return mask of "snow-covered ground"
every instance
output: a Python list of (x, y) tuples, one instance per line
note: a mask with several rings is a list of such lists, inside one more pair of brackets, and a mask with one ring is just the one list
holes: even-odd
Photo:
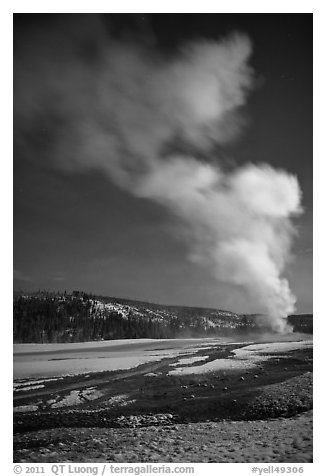
[(219, 370), (239, 370), (251, 368), (255, 366), (255, 364), (251, 362), (243, 360), (238, 360), (232, 358), (228, 359), (217, 359), (213, 361), (208, 362), (202, 365), (189, 367), (179, 367), (168, 372), (169, 375), (179, 376), (186, 375), (203, 374)]
[[(21, 344), (14, 346), (14, 365), (15, 391), (29, 390), (45, 383), (39, 379), (59, 378), (68, 375), (87, 374), (91, 372), (125, 370), (143, 364), (169, 358), (180, 357), (180, 359), (169, 372), (170, 375), (181, 375), (208, 372), (221, 369), (242, 369), (254, 367), (262, 361), (271, 358), (273, 353), (281, 354), (288, 351), (300, 348), (312, 346), (312, 340), (285, 342), (251, 344), (233, 351), (233, 356), (225, 359), (218, 359), (188, 368), (187, 365), (204, 360), (208, 357), (195, 355), (199, 349), (207, 350), (220, 344), (228, 344), (229, 342), (213, 339), (132, 339), (122, 340), (64, 344)], [(20, 379), (29, 379), (29, 382), (16, 382)]]
[(103, 393), (94, 387), (90, 387), (83, 390), (73, 390), (67, 395), (62, 399), (53, 403), (50, 401), (47, 402), (50, 403), (52, 408), (61, 408), (66, 406), (77, 405), (85, 402), (86, 401), (95, 400), (103, 396)]
[(14, 413), (19, 412), (27, 412), (36, 411), (38, 410), (38, 406), (36, 405), (23, 405), (21, 406), (17, 406), (13, 408)]
[[(24, 353), (45, 352), (62, 351), (66, 351), (82, 349), (96, 349), (104, 347), (113, 347), (121, 345), (129, 345), (145, 343), (156, 342), (156, 339), (150, 339), (144, 338), (142, 339), (123, 339), (111, 340), (95, 341), (72, 343), (48, 343), (44, 344), (36, 343), (18, 344), (14, 344), (14, 354)], [(160, 342), (165, 341), (169, 342), (169, 339), (161, 339)]]
[(202, 343), (208, 341), (204, 345), (210, 346), (212, 341), (216, 342), (220, 339), (205, 338), (197, 339), (199, 338), (177, 339), (159, 339), (141, 338), (139, 339), (123, 339), (111, 340), (95, 341), (72, 343), (48, 343), (44, 344), (38, 343), (14, 344), (13, 347), (14, 355), (21, 353), (47, 352), (60, 351), (66, 351), (82, 349), (82, 350), (89, 349), (96, 349), (104, 347), (114, 347), (122, 345), (128, 345), (156, 343), (160, 344), (163, 343), (170, 343), (169, 347), (177, 345), (181, 342), (184, 343), (195, 344), (199, 342)]
[(309, 340), (310, 341), (286, 342), (264, 343), (249, 345), (232, 351), (234, 357), (223, 359), (217, 359), (198, 366), (188, 367), (181, 366), (169, 371), (169, 375), (181, 375), (204, 374), (212, 371), (221, 370), (239, 370), (253, 368), (260, 364), (263, 361), (273, 358), (275, 354), (281, 354), (293, 350), (312, 347), (313, 341)]
[[(207, 339), (182, 339), (176, 340), (162, 339), (158, 340), (152, 339), (132, 339), (126, 340), (68, 344), (20, 344), (14, 348), (14, 379), (37, 379), (51, 377), (59, 377), (93, 372), (123, 370), (135, 367), (139, 365), (160, 360), (164, 358), (169, 358), (195, 354), (198, 350), (197, 345), (203, 342), (207, 343)], [(216, 345), (218, 341), (211, 339), (211, 346)]]
[(307, 340), (303, 341), (283, 342), (260, 343), (249, 345), (233, 351), (239, 358), (242, 357), (248, 358), (256, 353), (258, 354), (263, 353), (279, 353), (286, 352), (297, 349), (305, 347), (311, 347), (313, 344), (313, 340)]
[(31, 362), (30, 361), (14, 362), (14, 374), (15, 378), (27, 378), (43, 376), (61, 376), (76, 375), (91, 372), (123, 370), (132, 368), (145, 363), (161, 360), (162, 356), (140, 355), (127, 356), (123, 355), (119, 355), (114, 357), (110, 356), (106, 358), (98, 356), (93, 358), (82, 357), (51, 361), (43, 360)]
[(35, 385), (35, 382), (33, 381), (31, 382), (29, 382), (27, 386), (26, 384), (24, 385), (14, 384), (14, 390), (17, 392), (22, 391), (26, 391), (39, 389), (44, 388), (44, 384), (40, 385)]

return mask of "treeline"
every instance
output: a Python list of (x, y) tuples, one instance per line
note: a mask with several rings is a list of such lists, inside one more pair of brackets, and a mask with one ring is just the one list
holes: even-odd
[[(71, 294), (63, 293), (42, 292), (31, 294), (15, 294), (13, 308), (13, 335), (15, 343), (31, 343), (81, 342), (85, 341), (136, 338), (166, 338), (223, 336), (247, 333), (257, 329), (253, 316), (239, 315), (225, 311), (174, 306), (170, 307), (134, 301), (115, 300), (111, 298), (96, 297), (86, 293), (75, 291)], [(312, 323), (312, 319), (293, 317), (291, 323), (295, 325), (295, 332), (309, 332), (307, 323)]]
[(135, 316), (130, 311), (126, 319), (119, 312), (103, 309), (97, 310), (88, 298), (72, 298), (68, 296), (63, 299), (49, 296), (44, 298), (34, 297), (19, 297), (14, 300), (13, 325), (14, 342), (28, 343), (29, 342), (44, 343), (67, 342), (79, 342), (97, 340), (150, 337), (155, 338), (168, 338), (173, 336), (173, 326), (160, 326), (156, 321)]
[[(151, 304), (141, 303), (139, 307), (130, 309), (130, 301), (128, 305), (117, 299), (113, 305), (122, 306), (123, 311), (108, 309), (104, 304), (112, 304), (112, 300), (96, 297), (82, 292), (74, 291), (71, 295), (66, 293), (41, 292), (33, 295), (15, 295), (13, 309), (13, 334), (15, 343), (24, 343), (33, 342), (37, 343), (78, 342), (103, 339), (156, 338), (195, 337), (217, 335), (220, 329), (219, 322), (221, 321), (225, 327), (224, 334), (228, 334), (231, 330), (230, 325), (234, 328), (234, 322), (224, 320), (214, 311), (210, 310), (211, 314), (210, 319), (215, 319), (217, 327), (208, 324), (207, 317), (198, 314), (200, 310), (192, 308), (167, 308)], [(247, 325), (244, 318), (242, 327)], [(103, 306), (98, 306), (99, 301)]]
[(311, 314), (301, 314), (297, 315), (292, 315), (288, 316), (288, 320), (289, 324), (293, 327), (293, 331), (296, 332), (311, 334), (313, 333), (313, 319)]

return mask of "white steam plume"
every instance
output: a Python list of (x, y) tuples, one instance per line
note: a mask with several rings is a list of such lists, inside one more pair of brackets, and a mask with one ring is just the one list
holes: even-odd
[[(254, 80), (248, 62), (252, 46), (246, 35), (234, 34), (221, 42), (205, 41), (189, 44), (173, 58), (156, 57), (146, 48), (116, 41), (109, 37), (99, 23), (78, 28), (78, 36), (65, 25), (50, 32), (40, 32), (17, 49), (15, 69), (15, 130), (24, 147), (29, 131), (45, 120), (50, 122), (55, 137), (51, 145), (51, 157), (65, 168), (98, 167), (121, 187), (137, 196), (154, 200), (170, 210), (187, 230), (191, 258), (207, 265), (217, 279), (242, 287), (256, 304), (259, 312), (265, 313), (272, 328), (281, 331), (285, 329), (285, 317), (294, 311), (295, 299), (282, 275), (289, 257), (294, 230), (290, 219), (300, 212), (301, 193), (296, 177), (266, 165), (248, 164), (227, 172), (219, 161), (206, 163), (196, 157), (213, 156), (213, 149), (233, 139), (240, 129), (241, 121), (238, 111), (243, 104)], [(86, 39), (92, 42), (94, 55), (85, 57), (81, 52)]]

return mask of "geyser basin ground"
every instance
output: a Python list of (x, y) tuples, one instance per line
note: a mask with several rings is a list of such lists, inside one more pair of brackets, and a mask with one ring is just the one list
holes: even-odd
[[(149, 461), (234, 461), (234, 457), (241, 461), (310, 461), (312, 457), (312, 419), (308, 412), (312, 407), (312, 345), (311, 336), (294, 335), (281, 337), (292, 342), (272, 342), (271, 336), (266, 336), (264, 343), (246, 339), (246, 341), (198, 340), (121, 342), (103, 343), (97, 347), (86, 344), (68, 349), (56, 348), (45, 352), (32, 346), (26, 354), (21, 346), (15, 357), (30, 359), (31, 375), (16, 380), (14, 396), (15, 461)], [(105, 360), (118, 359), (121, 353), (131, 362), (130, 369), (123, 365), (119, 370), (79, 373), (80, 365), (74, 375), (47, 375), (42, 377), (38, 362), (46, 362), (48, 357), (62, 359), (63, 364), (80, 356), (82, 360), (97, 359), (98, 365)], [(85, 445), (83, 456), (73, 443), (80, 434), (79, 449)], [(154, 449), (155, 438), (167, 440)], [(125, 442), (124, 450), (117, 438), (118, 433)], [(293, 439), (301, 433), (305, 436), (298, 442)], [(90, 438), (95, 438), (96, 443), (89, 448)], [(148, 359), (139, 365), (140, 357)], [(279, 433), (284, 440), (276, 441)]]
[(196, 352), (196, 348), (201, 344), (217, 343), (215, 339), (126, 339), (122, 340), (63, 344), (20, 344), (14, 345), (14, 379), (61, 376), (83, 374), (91, 372), (125, 370), (146, 363), (157, 361), (167, 357), (173, 357), (183, 354), (192, 354)]

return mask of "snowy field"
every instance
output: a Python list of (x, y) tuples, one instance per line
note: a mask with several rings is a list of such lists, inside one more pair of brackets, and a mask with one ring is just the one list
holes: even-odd
[[(87, 374), (93, 372), (123, 370), (136, 367), (142, 364), (159, 361), (165, 358), (181, 357), (178, 362), (171, 364), (174, 368), (170, 370), (169, 375), (182, 375), (200, 373), (205, 373), (216, 370), (239, 369), (253, 368), (264, 360), (271, 358), (271, 354), (281, 354), (288, 351), (312, 345), (312, 340), (267, 343), (233, 342), (229, 339), (132, 339), (124, 340), (64, 344), (22, 344), (14, 345), (14, 380), (33, 379), (33, 385), (40, 385), (44, 383), (35, 379), (41, 379), (58, 378), (69, 375)], [(207, 350), (222, 344), (227, 345), (232, 343), (249, 344), (239, 349), (234, 350), (232, 357), (219, 359), (205, 363), (206, 357), (195, 355), (200, 350)], [(28, 385), (21, 381), (15, 386), (17, 391), (29, 390)], [(299, 339), (296, 335), (292, 334), (289, 340)], [(201, 364), (193, 366), (195, 362), (202, 362)]]
[(71, 375), (83, 374), (91, 372), (123, 370), (135, 367), (141, 364), (179, 356), (190, 355), (197, 352), (202, 345), (214, 346), (222, 341), (215, 339), (130, 339), (124, 340), (63, 344), (22, 344), (14, 345), (14, 379), (39, 378), (57, 377)]
[(246, 346), (232, 351), (233, 356), (225, 359), (218, 359), (196, 366), (189, 367), (181, 366), (190, 362), (182, 362), (182, 360), (190, 360), (188, 359), (182, 359), (178, 361), (179, 366), (173, 370), (169, 371), (169, 375), (183, 375), (204, 374), (212, 371), (221, 370), (239, 370), (253, 368), (262, 362), (272, 358), (276, 355), (283, 354), (289, 351), (299, 349), (312, 347), (314, 341), (310, 340), (305, 341), (281, 342), (255, 344)]
[[(38, 343), (14, 344), (14, 354), (21, 354), (41, 352), (41, 353), (46, 352), (79, 351), (77, 350), (85, 351), (90, 350), (92, 351), (105, 348), (111, 349), (115, 347), (123, 346), (124, 347), (132, 345), (143, 345), (143, 344), (171, 342), (170, 339), (151, 339), (143, 338), (141, 339), (124, 339), (96, 341), (72, 343), (50, 343), (44, 344)], [(196, 339), (187, 339), (187, 341), (196, 341)]]

